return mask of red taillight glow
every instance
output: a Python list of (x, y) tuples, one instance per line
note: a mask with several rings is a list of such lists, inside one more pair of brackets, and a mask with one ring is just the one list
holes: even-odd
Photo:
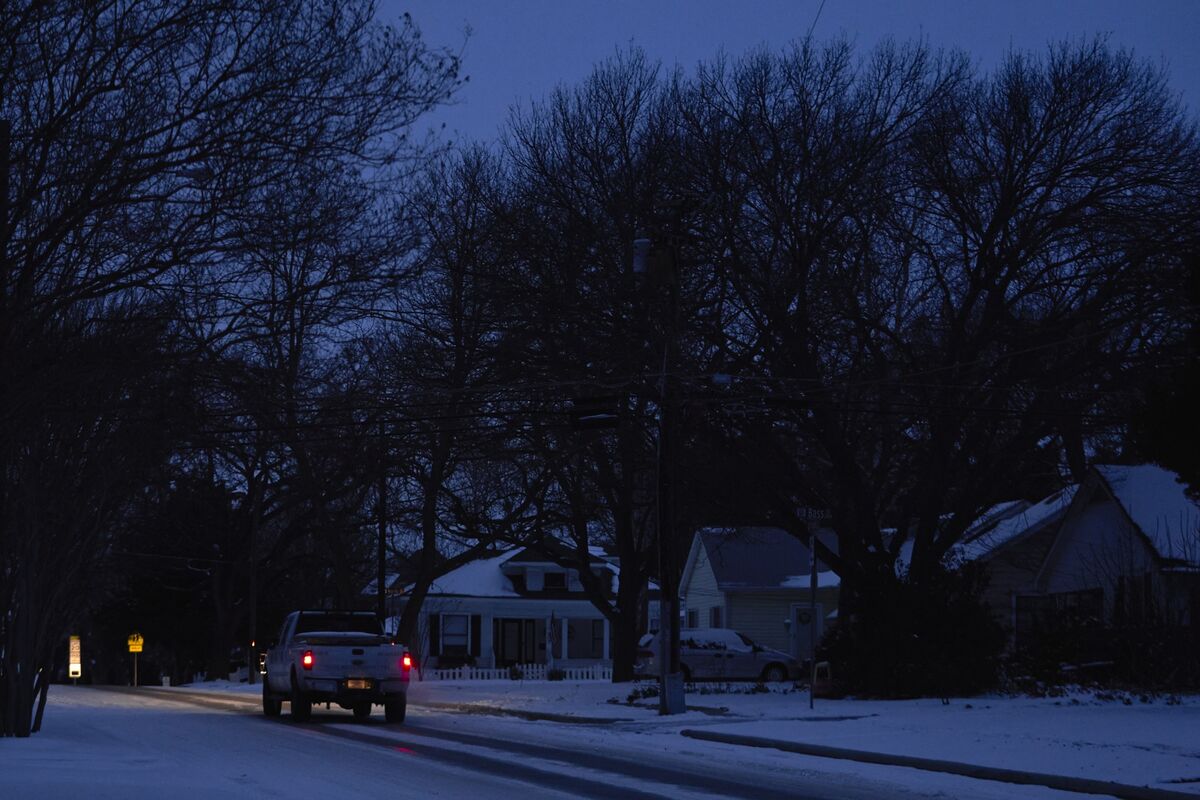
[(302, 665), (305, 670), (311, 670), (314, 663), (314, 657), (311, 650), (304, 653), (301, 660)]
[(401, 663), (402, 669), (406, 671), (411, 669), (412, 665), (412, 659), (410, 654), (405, 653), (401, 659)]

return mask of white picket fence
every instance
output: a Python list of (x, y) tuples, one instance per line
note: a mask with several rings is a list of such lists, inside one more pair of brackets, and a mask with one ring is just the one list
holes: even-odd
[[(516, 671), (510, 668), (482, 668), (466, 666), (452, 669), (426, 669), (421, 677), (426, 680), (459, 681), (486, 680), (523, 680), (542, 681), (547, 680), (547, 665), (543, 664), (517, 665)], [(592, 665), (590, 666), (560, 667), (566, 681), (612, 681), (612, 670), (610, 666)]]

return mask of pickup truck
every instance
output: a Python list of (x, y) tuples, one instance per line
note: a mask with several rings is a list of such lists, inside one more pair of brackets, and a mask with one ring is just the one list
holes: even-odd
[(387, 723), (404, 722), (412, 659), (406, 648), (384, 635), (378, 618), (371, 612), (293, 611), (283, 623), (277, 642), (265, 655), (266, 674), (263, 679), (263, 709), (266, 717), (280, 716), (283, 701), (290, 701), (292, 720), (299, 721), (310, 719), (313, 703), (335, 703), (350, 710), (360, 719), (369, 717), (373, 704), (383, 704)]

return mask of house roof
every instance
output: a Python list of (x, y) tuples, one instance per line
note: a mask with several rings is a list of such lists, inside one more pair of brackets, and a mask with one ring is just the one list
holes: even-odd
[[(433, 581), (428, 594), (468, 597), (499, 597), (504, 598), (529, 597), (515, 587), (510, 574), (520, 576), (524, 572), (519, 569), (504, 569), (509, 566), (547, 563), (549, 559), (543, 554), (531, 552), (529, 548), (517, 546), (497, 554), (469, 562), (446, 573)], [(610, 573), (612, 582), (611, 589), (616, 592), (619, 570), (617, 565), (593, 557), (592, 562), (596, 570)], [(372, 581), (370, 588), (375, 587)], [(577, 594), (572, 592), (571, 598)]]
[[(706, 551), (720, 590), (784, 588), (807, 588), (811, 566), (808, 548), (794, 536), (779, 528), (756, 527), (702, 529), (697, 535)], [(820, 586), (837, 585), (836, 575), (825, 573), (823, 578), (819, 576)]]
[(956, 544), (948, 555), (952, 559), (971, 561), (988, 558), (1002, 548), (1062, 520), (1080, 486), (1072, 484), (1053, 493), (1032, 506), (1016, 500), (1000, 504), (987, 511), (968, 531), (962, 542)]
[(495, 556), (472, 561), (457, 568), (436, 579), (431, 585), (429, 594), (486, 597), (517, 597), (521, 596), (513, 589), (511, 581), (501, 570), (502, 566), (522, 552), (523, 548), (516, 547)]
[(1122, 507), (1133, 523), (1142, 531), (1161, 557), (1200, 565), (1200, 505), (1186, 494), (1186, 488), (1175, 473), (1153, 463), (1133, 466), (1098, 465), (1094, 468), (1107, 485), (1113, 497)]
[[(510, 564), (534, 564), (557, 563), (556, 558), (570, 562), (578, 561), (578, 557), (574, 548), (556, 540), (548, 538), (536, 544), (522, 548), (520, 552), (510, 559)], [(599, 548), (588, 546), (589, 560), (594, 566), (610, 563), (598, 553)]]

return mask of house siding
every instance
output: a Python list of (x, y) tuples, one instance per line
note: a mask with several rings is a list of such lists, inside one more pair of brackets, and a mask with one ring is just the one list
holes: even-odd
[(1066, 521), (1040, 581), (1042, 590), (1050, 595), (1098, 588), (1103, 590), (1105, 613), (1111, 618), (1117, 576), (1135, 576), (1157, 571), (1156, 556), (1142, 535), (1130, 525), (1121, 508), (1106, 496), (1097, 493), (1091, 502), (1076, 515)]
[[(730, 591), (728, 627), (746, 635), (760, 644), (787, 652), (794, 652), (790, 627), (784, 624), (785, 620), (791, 619), (792, 606), (809, 604), (809, 594), (807, 590), (783, 590), (740, 593)], [(822, 607), (822, 617), (826, 616), (837, 607), (837, 588), (818, 589), (817, 601)], [(827, 621), (822, 629), (829, 629)]]
[[(686, 612), (696, 611), (696, 627), (709, 628), (710, 610), (715, 607), (722, 609), (721, 614), (722, 620), (727, 620), (728, 614), (725, 595), (718, 587), (717, 581), (705, 548), (700, 545), (697, 557), (688, 585), (682, 588)], [(728, 622), (724, 622), (723, 626), (728, 628)]]
[(988, 584), (984, 594), (984, 599), (999, 622), (1010, 632), (1014, 629), (1013, 606), (1013, 596), (1035, 593), (1038, 573), (1054, 540), (1058, 524), (1050, 524), (1022, 540), (1002, 549), (987, 561)]

